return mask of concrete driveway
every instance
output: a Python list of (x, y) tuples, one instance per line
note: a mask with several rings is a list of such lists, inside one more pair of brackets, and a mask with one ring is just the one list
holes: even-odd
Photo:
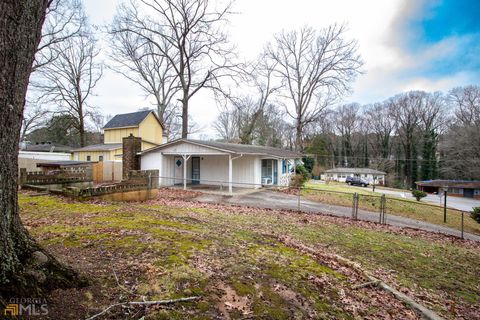
[[(263, 189), (255, 192), (230, 196), (215, 194), (210, 194), (204, 193), (194, 199), (203, 202), (220, 203), (254, 207), (284, 210), (298, 210), (298, 196)], [(386, 223), (396, 226), (403, 227), (410, 227), (432, 232), (437, 232), (460, 237), (461, 232), (455, 229), (399, 216), (387, 215), (386, 219)], [(352, 211), (351, 207), (345, 207), (332, 205), (311, 201), (301, 197), (300, 206), (300, 211), (319, 214), (323, 213), (338, 216), (351, 217)], [(376, 222), (379, 222), (379, 213), (367, 211), (359, 209), (358, 214), (358, 219)], [(464, 238), (477, 241), (480, 241), (480, 236), (468, 233), (464, 233)]]

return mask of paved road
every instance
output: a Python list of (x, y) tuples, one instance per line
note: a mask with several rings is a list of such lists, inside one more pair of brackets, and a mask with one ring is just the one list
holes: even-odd
[[(205, 193), (197, 197), (196, 200), (204, 202), (222, 203), (248, 206), (264, 208), (298, 210), (298, 197), (270, 190), (262, 190), (257, 192), (252, 193), (229, 196), (217, 194), (209, 194)], [(460, 236), (460, 231), (450, 228), (425, 222), (403, 217), (391, 215), (387, 215), (386, 220), (387, 223), (395, 226), (416, 228), (432, 232), (437, 232), (456, 236)], [(350, 217), (352, 212), (351, 208), (320, 203), (308, 200), (302, 197), (301, 202), (300, 210), (304, 212), (313, 213), (325, 213), (333, 215)], [(378, 222), (379, 218), (379, 213), (371, 212), (359, 209), (358, 214), (358, 219)], [(480, 241), (480, 236), (468, 233), (464, 233), (464, 237), (471, 240)]]
[[(480, 200), (473, 199), (460, 197), (447, 196), (447, 207), (453, 208), (459, 210), (468, 212), (472, 211), (472, 207), (480, 207)], [(410, 192), (406, 192), (398, 191), (387, 189), (376, 188), (375, 192), (382, 194), (391, 195), (403, 198), (414, 199)], [(443, 206), (444, 199), (439, 197), (438, 195), (428, 194), (426, 198), (422, 198), (421, 202), (427, 202)], [(371, 190), (371, 188), (368, 189)]]

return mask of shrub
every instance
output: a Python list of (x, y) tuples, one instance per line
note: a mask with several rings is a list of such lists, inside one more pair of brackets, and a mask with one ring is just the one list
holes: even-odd
[(417, 199), (415, 200), (420, 201), (422, 197), (423, 198), (427, 196), (427, 194), (425, 192), (420, 190), (415, 189), (413, 190), (412, 191), (412, 195)]
[(300, 174), (296, 174), (291, 177), (290, 186), (290, 187), (297, 188), (303, 187), (305, 183), (308, 179), (304, 175)]
[(310, 179), (310, 174), (306, 168), (302, 165), (297, 165), (296, 168), (296, 174), (299, 174), (305, 177), (306, 180)]
[(471, 213), (471, 217), (476, 221), (479, 223), (480, 223), (480, 207), (474, 207)]
[(313, 168), (315, 164), (315, 159), (313, 157), (307, 156), (302, 158), (304, 168), (305, 168), (307, 172), (312, 173)]

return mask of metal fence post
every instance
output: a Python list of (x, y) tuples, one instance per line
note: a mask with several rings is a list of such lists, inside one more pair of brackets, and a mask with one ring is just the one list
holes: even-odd
[(359, 199), (360, 195), (357, 193), (356, 201), (355, 212), (355, 220), (359, 219), (358, 218), (358, 213)]
[(355, 213), (356, 201), (357, 193), (355, 193), (357, 192), (353, 193), (353, 197), (352, 210), (352, 219), (356, 218), (355, 217)]
[(461, 239), (464, 239), (464, 211), (462, 211), (461, 214)]
[(297, 208), (299, 212), (301, 208), (301, 204), (300, 200), (301, 201), (300, 197), (301, 193), (301, 187), (298, 187), (298, 199)]
[(385, 224), (386, 224), (386, 197), (384, 193), (382, 196), (383, 204), (382, 209), (383, 207), (382, 218), (382, 223)]
[(382, 218), (383, 212), (383, 194), (380, 198), (380, 205), (379, 220), (380, 225), (382, 222), (383, 216)]

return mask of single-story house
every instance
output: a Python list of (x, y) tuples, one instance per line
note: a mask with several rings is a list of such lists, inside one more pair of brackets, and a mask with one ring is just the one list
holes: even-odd
[(287, 186), (295, 169), (295, 161), (301, 160), (302, 154), (293, 151), (270, 147), (185, 139), (178, 139), (144, 151), (140, 152), (141, 160), (141, 170), (147, 170), (158, 169), (160, 173), (159, 185), (164, 186), (183, 185), (185, 189), (187, 184), (222, 185), (229, 188), (229, 192), (232, 192), (232, 187), (258, 188), (267, 185)]
[(470, 180), (429, 180), (427, 181), (420, 181), (416, 182), (418, 189), (430, 193), (436, 193), (443, 192), (446, 188), (449, 196), (454, 196), (472, 198), (476, 198), (480, 199), (480, 181), (478, 180), (474, 181)]
[(368, 181), (369, 183), (373, 183), (383, 185), (385, 184), (385, 180), (386, 172), (368, 168), (350, 168), (338, 167), (340, 168), (335, 168), (324, 171), (326, 172), (322, 175), (322, 179), (336, 181), (341, 182), (345, 182), (347, 177), (358, 177)]

